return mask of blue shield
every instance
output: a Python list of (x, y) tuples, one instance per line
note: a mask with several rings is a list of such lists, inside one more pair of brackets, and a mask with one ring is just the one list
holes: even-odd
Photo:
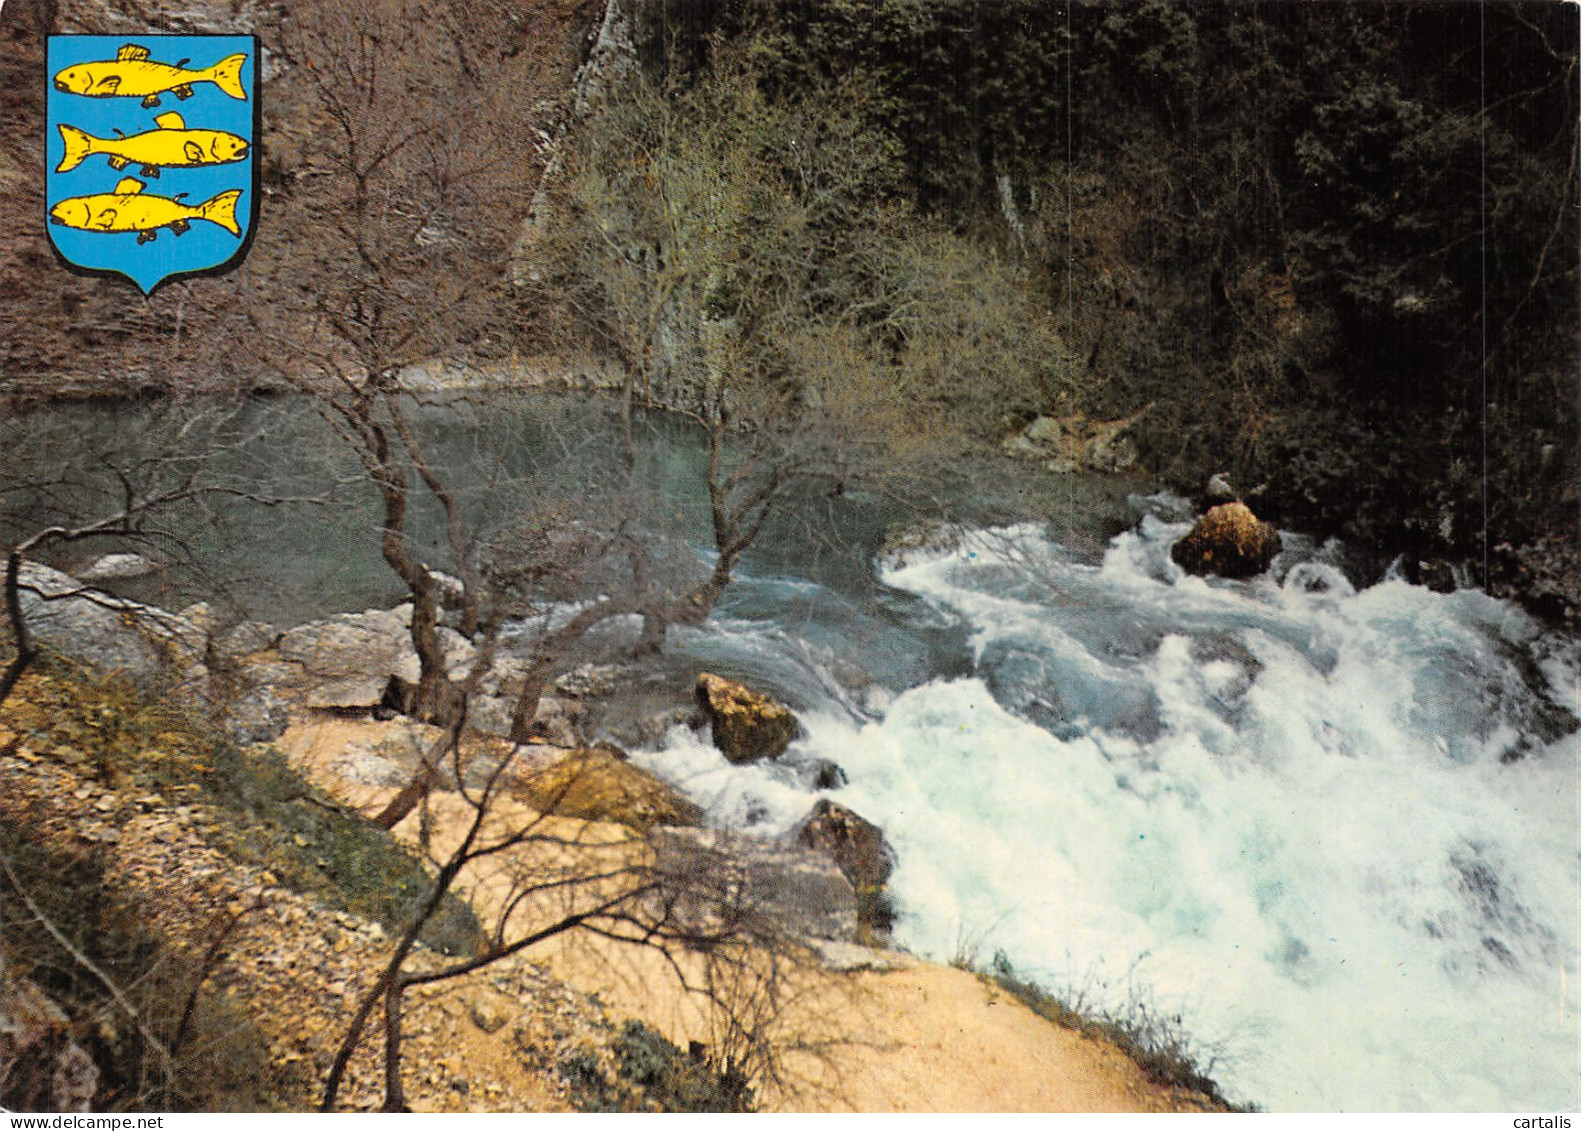
[(146, 294), (169, 278), (227, 270), (240, 262), (250, 243), (256, 200), (256, 42), (253, 36), (87, 35), (49, 37), (47, 73), (46, 222), (53, 246), (68, 263), (79, 270), (125, 274)]

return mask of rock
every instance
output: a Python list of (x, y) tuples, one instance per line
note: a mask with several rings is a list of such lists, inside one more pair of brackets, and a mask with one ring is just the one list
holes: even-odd
[(772, 926), (797, 936), (854, 941), (857, 929), (857, 900), (850, 883), (829, 858), (812, 850), (710, 828), (655, 828), (652, 841), (661, 891), (656, 898), (671, 908), (681, 924), (700, 931), (762, 929)]
[(211, 605), (205, 601), (198, 601), (184, 608), (177, 614), (182, 620), (190, 624), (207, 638), (212, 638), (217, 626), (217, 618)]
[(458, 632), (448, 627), (440, 626), (437, 632), (447, 674), (451, 680), (464, 680), (469, 673), (477, 653), (477, 648), (468, 640)]
[(952, 553), (960, 548), (964, 535), (963, 528), (954, 524), (927, 521), (894, 525), (886, 530), (882, 549), (878, 555), (883, 564), (903, 569), (911, 556), (925, 558)]
[[(579, 746), (582, 742), (577, 705), (554, 696), (544, 696), (540, 699), (531, 732), (533, 738), (557, 747), (568, 748)], [(515, 706), (515, 697), (480, 693), (473, 695), (468, 704), (467, 725), (474, 732), (509, 738)]]
[(280, 637), (281, 632), (270, 623), (248, 620), (240, 622), (219, 635), (212, 643), (211, 649), (216, 659), (225, 660), (234, 659), (272, 647)]
[(681, 725), (699, 730), (705, 723), (696, 707), (674, 707), (609, 724), (607, 720), (602, 734), (623, 747), (653, 749), (661, 745), (671, 730)]
[(139, 553), (109, 553), (96, 559), (78, 574), (79, 581), (98, 582), (135, 579), (158, 572), (163, 567)]
[(428, 574), (435, 584), (438, 602), (443, 609), (459, 609), (465, 600), (465, 586), (462, 580), (452, 575), (429, 567)]
[(466, 724), (474, 732), (501, 737), (509, 737), (513, 708), (512, 701), (504, 697), (479, 693), (472, 696), (468, 701)]
[(137, 681), (153, 677), (164, 669), (167, 657), (148, 625), (154, 615), (174, 619), (171, 613), (93, 590), (68, 575), (37, 563), (24, 562), (20, 573), (22, 611), (33, 639), (61, 654), (102, 671), (117, 671)]
[(1211, 476), (1205, 486), (1202, 505), (1207, 508), (1240, 501), (1239, 496), (1228, 480), (1225, 472), (1219, 472)]
[(237, 677), (245, 686), (254, 687), (299, 688), (305, 684), (307, 679), (306, 669), (301, 664), (277, 659), (273, 653), (267, 652), (245, 657), (236, 670)]
[(1004, 443), (1003, 448), (1008, 455), (1041, 460), (1046, 471), (1060, 475), (1085, 470), (1107, 473), (1118, 473), (1134, 469), (1140, 461), (1136, 445), (1127, 432), (1140, 416), (1140, 412), (1129, 417), (1111, 421), (1094, 420), (1078, 412), (1062, 417), (1040, 416)]
[(1106, 473), (1117, 473), (1135, 469), (1140, 459), (1134, 442), (1129, 436), (1105, 434), (1093, 436), (1082, 446), (1080, 458), (1081, 465), (1089, 470)]
[(1171, 550), (1171, 558), (1187, 572), (1197, 575), (1213, 574), (1231, 578), (1251, 577), (1266, 570), (1280, 550), (1279, 534), (1273, 526), (1257, 519), (1250, 509), (1240, 502), (1218, 505), (1208, 511), (1185, 537), (1175, 543)]
[(470, 1018), (477, 1027), (485, 1033), (494, 1034), (504, 1027), (510, 1017), (505, 1004), (496, 994), (480, 992), (473, 997), (469, 1012)]
[(389, 679), (380, 680), (364, 673), (353, 673), (340, 676), (323, 675), (311, 677), (303, 698), (303, 704), (310, 708), (338, 710), (358, 710), (375, 708), (383, 701), (389, 685)]
[(237, 742), (244, 745), (272, 741), (285, 732), (290, 722), (290, 705), (270, 687), (263, 686), (251, 690), (226, 706), (224, 728), (227, 734)]
[(621, 670), (614, 665), (585, 663), (557, 678), (554, 685), (557, 692), (570, 698), (597, 698), (612, 694), (616, 688), (616, 680)]
[(392, 678), (414, 686), (420, 679), (420, 665), (409, 634), (410, 605), (389, 611), (373, 610), (357, 614), (346, 614), (294, 628), (282, 634), (277, 648), (282, 659), (302, 664), (306, 674), (306, 706), (329, 708), (372, 708), (381, 702)]
[(734, 764), (743, 764), (778, 757), (799, 734), (799, 725), (788, 707), (730, 680), (707, 672), (698, 675), (696, 694), (699, 705), (711, 724), (714, 745)]
[(205, 714), (213, 709), (216, 701), (214, 682), (209, 670), (204, 663), (192, 663), (182, 666), (168, 692), (174, 701)]
[(514, 790), (537, 810), (575, 819), (609, 821), (644, 830), (657, 825), (692, 825), (701, 822), (702, 810), (659, 779), (631, 764), (623, 755), (601, 747), (574, 750), (517, 776)]
[(88, 1112), (98, 1088), (98, 1071), (90, 1055), (74, 1040), (70, 1019), (59, 1006), (32, 983), (17, 976), (0, 953), (0, 1107), (11, 1111)]
[(827, 799), (820, 799), (807, 816), (793, 828), (789, 836), (797, 845), (825, 854), (832, 859), (855, 888), (880, 888), (886, 884), (894, 865), (894, 855), (881, 829), (844, 806)]
[(540, 699), (531, 731), (532, 735), (554, 745), (565, 747), (578, 746), (581, 741), (579, 722), (581, 712), (578, 704), (553, 696), (545, 695)]
[(1002, 449), (1007, 455), (1020, 458), (1043, 458), (1060, 449), (1065, 430), (1057, 418), (1040, 415), (1020, 431), (1011, 436), (1003, 442)]
[[(209, 642), (208, 632), (200, 625), (189, 620), (182, 614), (172, 614), (153, 606), (146, 606), (143, 615), (146, 621), (145, 630), (164, 654), (166, 659), (179, 668), (202, 665), (206, 661)], [(200, 603), (197, 607), (200, 617), (208, 613), (208, 606)]]
[(519, 693), (528, 671), (529, 666), (527, 662), (519, 657), (508, 655), (497, 655), (493, 663), (480, 679), (479, 690), (484, 694), (512, 700)]
[(830, 759), (819, 758), (807, 768), (812, 781), (812, 788), (821, 790), (836, 789), (848, 784), (849, 778), (844, 769)]
[(842, 805), (825, 799), (817, 802), (811, 811), (788, 835), (795, 844), (820, 853), (832, 860), (852, 886), (857, 898), (858, 925), (886, 937), (893, 923), (893, 908), (884, 889), (894, 866), (894, 854), (880, 828)]
[(1047, 416), (1039, 416), (1024, 429), (1022, 435), (1032, 444), (1041, 448), (1053, 448), (1059, 445), (1065, 431), (1059, 419)]

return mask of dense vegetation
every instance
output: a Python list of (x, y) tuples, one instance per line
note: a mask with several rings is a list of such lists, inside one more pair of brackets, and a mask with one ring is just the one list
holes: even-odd
[[(771, 4), (750, 0), (673, 0), (636, 7), (642, 71), (578, 130), (569, 191), (586, 219), (572, 270), (554, 277), (645, 375), (683, 388), (744, 358), (801, 394), (866, 373), (911, 428), (930, 417), (989, 440), (1040, 412), (1074, 408), (1113, 418), (1147, 409), (1134, 428), (1145, 462), (1187, 490), (1222, 470), (1272, 518), (1319, 534), (1342, 533), (1365, 554), (1471, 561), (1478, 580), (1540, 596), (1562, 592), (1576, 516), (1574, 347), (1577, 321), (1576, 20), (1559, 5), (1078, 3), (864, 0)], [(629, 332), (638, 294), (651, 321), (635, 336)]]

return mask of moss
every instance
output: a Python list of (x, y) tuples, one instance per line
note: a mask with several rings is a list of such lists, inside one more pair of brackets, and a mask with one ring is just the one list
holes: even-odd
[[(350, 913), (378, 922), (393, 933), (403, 932), (431, 891), (431, 880), (418, 858), (387, 834), (330, 801), (291, 768), (279, 751), (263, 746), (241, 748), (226, 743), (214, 751), (212, 767), (201, 778), (207, 796), (231, 816), (206, 833), (216, 846), (237, 861), (269, 868), (288, 888), (310, 893)], [(482, 942), (482, 930), (468, 904), (449, 896), (420, 936), (425, 943), (449, 954), (475, 954)]]
[(718, 1066), (696, 1045), (690, 1053), (684, 1053), (660, 1034), (639, 1021), (628, 1021), (622, 1031), (616, 1048), (621, 1074), (640, 1088), (647, 1099), (667, 1112), (742, 1112), (751, 1110), (752, 1097), (750, 1088), (738, 1073)]
[[(58, 659), (45, 659), (25, 679), (0, 716), (18, 739), (46, 755), (91, 772), (111, 787), (149, 789), (214, 806), (222, 819), (201, 825), (200, 832), (213, 846), (240, 863), (268, 868), (286, 887), (315, 896), (331, 906), (378, 922), (392, 932), (402, 932), (430, 891), (430, 879), (420, 860), (388, 835), (330, 800), (292, 769), (280, 752), (265, 746), (239, 747), (170, 699), (144, 694), (125, 680), (93, 674)], [(467, 904), (449, 896), (421, 936), (426, 943), (451, 954), (475, 953), (483, 933)]]
[(572, 751), (547, 766), (521, 778), (515, 789), (520, 797), (535, 808), (565, 817), (615, 822), (644, 832), (656, 825), (696, 825), (701, 819), (701, 810), (658, 779), (627, 762), (622, 755), (604, 748), (588, 748)]

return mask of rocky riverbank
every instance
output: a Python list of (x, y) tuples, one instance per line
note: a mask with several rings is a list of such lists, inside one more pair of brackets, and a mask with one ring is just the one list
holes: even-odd
[[(200, 974), (191, 992), (246, 1020), (259, 1051), (253, 1086), (273, 1104), (301, 1108), (315, 1097), (349, 1007), (375, 974), (396, 929), (359, 904), (337, 908), (336, 883), (309, 882), (275, 857), (295, 854), (334, 874), (339, 853), (320, 831), (248, 833), (249, 821), (279, 822), (255, 784), (223, 802), (212, 778), (242, 772), (199, 736), (212, 719), (231, 736), (218, 747), (261, 767), (280, 750), (293, 781), (281, 805), (312, 803), (352, 823), (382, 807), (411, 773), (435, 729), (402, 717), (377, 718), (389, 683), (411, 676), (407, 623), (399, 609), (347, 615), (284, 630), (254, 622), (218, 627), (201, 604), (175, 613), (93, 591), (67, 575), (29, 564), (27, 613), (51, 650), (166, 691), (160, 722), (107, 728), (92, 719), (137, 718), (127, 684), (48, 668), (27, 675), (0, 717), (0, 768), (7, 819), (59, 853), (91, 853), (117, 891), (144, 909), (143, 928)], [(620, 844), (740, 873), (797, 945), (772, 1035), (785, 1054), (758, 1084), (758, 1105), (781, 1110), (1199, 1110), (1210, 1100), (1149, 1081), (1137, 1065), (1105, 1041), (1049, 1022), (979, 976), (862, 944), (883, 938), (870, 914), (891, 859), (880, 831), (833, 802), (819, 807), (783, 841), (698, 829), (698, 808), (606, 747), (588, 747), (579, 729), (581, 701), (614, 690), (608, 674), (584, 668), (563, 679), (537, 719), (542, 740), (516, 753), (516, 781), (498, 819), (519, 824), (553, 808), (554, 820), (574, 823), (576, 844)], [(411, 997), (407, 1021), (412, 1106), (432, 1110), (557, 1110), (597, 1102), (643, 1108), (675, 1101), (626, 1077), (629, 1043), (650, 1030), (681, 1048), (710, 1048), (720, 1037), (709, 1012), (674, 979), (674, 956), (571, 937)], [(440, 854), (464, 822), (460, 796), (443, 788), (394, 831), (398, 843)], [(534, 865), (530, 854), (514, 853), (461, 877), (462, 913), (483, 921), (500, 912), (501, 876)], [(346, 1103), (365, 1108), (379, 1101), (379, 1059), (370, 1040), (353, 1061)], [(504, 749), (484, 725), (468, 739), (468, 765), (484, 767)], [(774, 721), (783, 709), (736, 686), (729, 701)], [(454, 632), (447, 653), (458, 675), (475, 656)], [(417, 972), (443, 962), (443, 938), (413, 959)]]

